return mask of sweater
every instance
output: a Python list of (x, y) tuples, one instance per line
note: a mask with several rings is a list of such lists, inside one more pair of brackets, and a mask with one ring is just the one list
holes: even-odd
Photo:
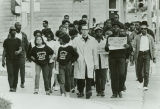
[(60, 65), (65, 65), (69, 63), (69, 62), (73, 63), (74, 62), (78, 59), (79, 55), (78, 54), (74, 49), (72, 46), (68, 45), (64, 46), (61, 46), (58, 51), (58, 55), (57, 60), (58, 61)]
[(53, 50), (49, 47), (46, 45), (45, 45), (42, 47), (41, 48), (36, 46), (32, 48), (31, 53), (31, 57), (34, 57), (30, 59), (32, 59), (32, 62), (33, 60), (36, 64), (40, 65), (44, 65), (49, 63), (50, 55), (53, 55)]

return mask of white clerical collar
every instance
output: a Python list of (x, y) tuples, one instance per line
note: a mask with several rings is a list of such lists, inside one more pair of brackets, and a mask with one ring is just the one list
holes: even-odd
[(38, 48), (44, 48), (45, 47), (44, 43), (42, 46), (35, 46)]
[(61, 47), (65, 47), (69, 46), (69, 43), (68, 43), (64, 45), (61, 45)]

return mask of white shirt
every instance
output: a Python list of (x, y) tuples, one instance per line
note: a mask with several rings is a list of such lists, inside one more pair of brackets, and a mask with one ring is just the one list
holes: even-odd
[(20, 32), (21, 33), (16, 33), (16, 37), (20, 39), (22, 42), (22, 33)]
[(149, 40), (147, 36), (143, 36), (142, 34), (140, 42), (140, 51), (145, 51), (149, 50)]

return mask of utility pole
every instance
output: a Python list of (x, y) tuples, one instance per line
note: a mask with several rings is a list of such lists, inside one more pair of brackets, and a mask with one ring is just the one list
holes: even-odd
[(151, 16), (152, 12), (152, 8), (151, 10), (152, 6), (152, 4), (151, 0), (148, 0), (147, 5), (148, 9), (147, 13), (147, 17), (148, 23), (150, 28), (152, 28), (152, 14)]
[(33, 28), (34, 14), (34, 0), (30, 0), (30, 40), (32, 38)]
[(88, 24), (89, 28), (92, 28), (92, 3), (91, 2), (93, 1), (89, 0), (89, 26)]
[(156, 11), (156, 17), (157, 15), (156, 20), (156, 38), (155, 36), (156, 40), (156, 43), (160, 42), (159, 41), (159, 31), (160, 33), (159, 28), (159, 5), (160, 1), (158, 0), (156, 0), (157, 4)]

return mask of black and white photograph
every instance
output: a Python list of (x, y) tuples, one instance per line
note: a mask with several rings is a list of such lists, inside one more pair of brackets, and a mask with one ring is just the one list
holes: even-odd
[(0, 109), (160, 109), (160, 24), (160, 0), (0, 0)]

